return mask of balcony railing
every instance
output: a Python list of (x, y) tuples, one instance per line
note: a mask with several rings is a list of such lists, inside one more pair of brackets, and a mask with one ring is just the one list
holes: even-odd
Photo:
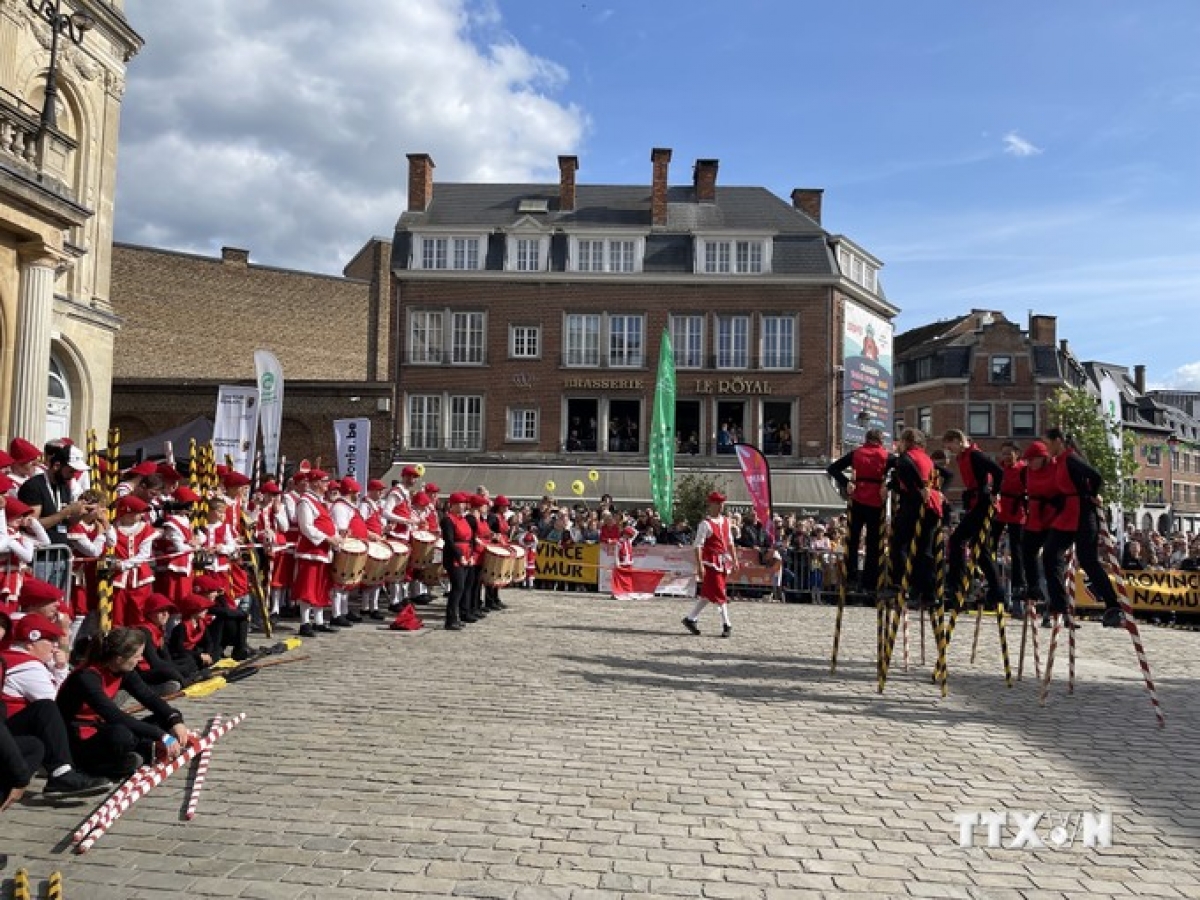
[(401, 355), (401, 361), (402, 365), (423, 366), (480, 366), (488, 364), (488, 356), (485, 350), (456, 356), (453, 352), (448, 352), (442, 349), (432, 349), (418, 352), (409, 351)]
[(40, 112), (9, 91), (0, 88), (0, 158), (15, 169), (35, 176), (42, 173), (48, 174), (61, 186), (56, 192), (69, 193), (67, 173), (67, 166), (70, 155), (77, 147), (75, 141), (53, 128), (41, 130)]

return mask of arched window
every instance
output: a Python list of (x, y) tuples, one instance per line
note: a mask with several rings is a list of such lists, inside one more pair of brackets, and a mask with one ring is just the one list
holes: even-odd
[(60, 361), (52, 354), (48, 379), (45, 440), (47, 441), (70, 435), (71, 411), (71, 396), (69, 383)]

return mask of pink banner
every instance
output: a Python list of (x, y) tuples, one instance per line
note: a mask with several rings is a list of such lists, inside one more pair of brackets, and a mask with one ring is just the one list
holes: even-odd
[(749, 496), (756, 514), (773, 542), (776, 538), (773, 520), (771, 513), (771, 489), (769, 465), (765, 457), (757, 448), (747, 444), (736, 444), (735, 448)]

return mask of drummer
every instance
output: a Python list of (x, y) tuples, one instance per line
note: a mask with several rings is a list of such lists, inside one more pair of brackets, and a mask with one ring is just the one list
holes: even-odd
[[(498, 495), (493, 502), (491, 511), (486, 519), (487, 526), (492, 532), (497, 542), (506, 549), (510, 547), (507, 518), (511, 503), (505, 495)], [(507, 605), (500, 599), (499, 586), (486, 586), (485, 591), (485, 610), (496, 611), (506, 609)], [(512, 574), (510, 581), (524, 578), (524, 572)]]
[[(337, 485), (337, 494), (330, 507), (330, 513), (339, 536), (362, 542), (364, 546), (371, 539), (367, 523), (359, 511), (358, 499), (362, 486), (354, 479), (346, 476)], [(361, 585), (361, 581), (350, 584), (334, 584), (331, 591), (334, 617), (331, 624), (338, 627), (348, 627), (363, 620), (360, 614), (349, 611), (349, 594)]]
[(293, 599), (300, 605), (301, 625), (298, 633), (305, 637), (312, 637), (319, 633), (332, 633), (335, 629), (324, 621), (325, 612), (331, 605), (328, 592), (329, 584), (329, 567), (334, 552), (343, 542), (322, 499), (330, 481), (330, 475), (319, 469), (311, 469), (302, 483), (304, 490), (297, 501), (296, 522), (298, 533), (295, 555), (295, 575), (292, 585)]
[[(412, 499), (412, 519), (415, 529), (438, 535), (442, 530), (436, 508), (429, 495), (422, 490), (415, 493)], [(432, 599), (428, 587), (420, 576), (420, 566), (410, 561), (403, 581), (399, 587), (405, 590), (410, 601), (419, 605), (428, 604)], [(395, 594), (398, 599), (401, 594)], [(397, 610), (399, 604), (397, 599)]]
[(469, 602), (470, 614), (477, 619), (486, 618), (488, 611), (485, 607), (483, 598), (484, 584), (484, 574), (483, 570), (488, 546), (495, 542), (490, 528), (487, 522), (487, 515), (489, 500), (487, 496), (480, 494), (470, 495), (469, 504), (470, 509), (467, 520), (473, 532), (474, 561), (473, 573), (470, 577)]

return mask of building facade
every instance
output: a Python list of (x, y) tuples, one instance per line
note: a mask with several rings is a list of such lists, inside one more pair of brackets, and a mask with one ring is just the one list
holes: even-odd
[(897, 312), (879, 286), (880, 261), (846, 238), (821, 228), (822, 191), (796, 189), (789, 204), (762, 188), (717, 186), (718, 160), (696, 160), (690, 186), (669, 184), (670, 149), (653, 149), (648, 184), (613, 186), (579, 184), (577, 157), (559, 157), (559, 184), (435, 184), (433, 160), (426, 154), (409, 154), (408, 209), (400, 216), (393, 243), (398, 449), (406, 458), (645, 466), (662, 334), (671, 334), (676, 374), (676, 464), (731, 461), (734, 442), (755, 443), (780, 467), (812, 465), (840, 453), (845, 440), (870, 423), (890, 428), (891, 322)]
[[(19, 434), (37, 443), (67, 435), (80, 442), (89, 428), (105, 429), (109, 420), (109, 385), (112, 374), (114, 338), (120, 323), (110, 303), (110, 268), (119, 123), (127, 64), (144, 43), (124, 17), (122, 1), (66, 0), (59, 4), (33, 4), (19, 0), (0, 0), (0, 399), (0, 442)], [(46, 103), (48, 75), (53, 75), (55, 102)], [(44, 11), (65, 17), (56, 29)]]

